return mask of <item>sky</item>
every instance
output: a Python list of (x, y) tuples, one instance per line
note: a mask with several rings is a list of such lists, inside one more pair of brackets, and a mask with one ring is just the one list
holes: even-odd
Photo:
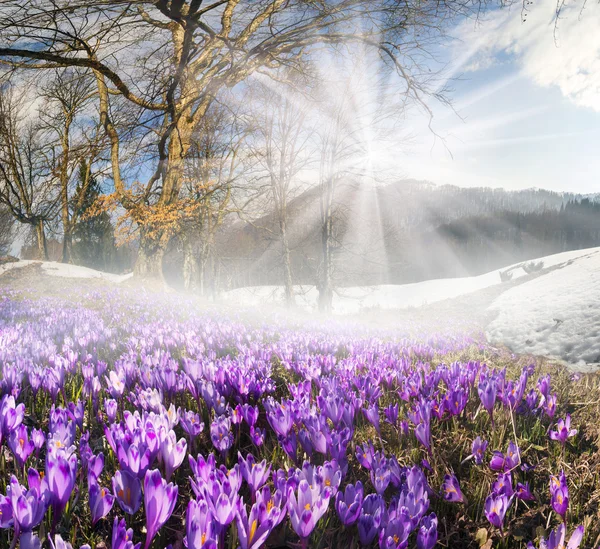
[(452, 31), (453, 41), (443, 52), (444, 79), (452, 89), (449, 95), (453, 109), (432, 102), (434, 136), (427, 127), (428, 117), (423, 112), (411, 115), (407, 121), (413, 141), (398, 154), (398, 163), (406, 177), (462, 186), (485, 186), (518, 189), (535, 187), (553, 190), (586, 193), (600, 193), (600, 3), (589, 0), (582, 11), (581, 1), (565, 5), (555, 29), (556, 0), (540, 0), (533, 3), (522, 13), (522, 4), (494, 11), (478, 22), (464, 22)]

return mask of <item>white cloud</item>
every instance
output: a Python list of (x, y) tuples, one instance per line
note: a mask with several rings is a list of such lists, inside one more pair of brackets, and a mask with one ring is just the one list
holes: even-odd
[(530, 6), (525, 16), (518, 10), (499, 9), (475, 26), (471, 21), (458, 29), (462, 44), (456, 55), (460, 55), (464, 45), (476, 41), (479, 47), (465, 66), (465, 70), (479, 70), (501, 62), (497, 54), (504, 53), (512, 55), (520, 68), (520, 73), (542, 87), (558, 87), (563, 95), (577, 105), (600, 112), (600, 30), (600, 4), (590, 0), (582, 10), (582, 0), (564, 4), (556, 28), (556, 0), (541, 0)]

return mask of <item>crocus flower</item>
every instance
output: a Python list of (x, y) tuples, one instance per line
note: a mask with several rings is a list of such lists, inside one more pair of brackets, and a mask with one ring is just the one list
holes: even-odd
[(139, 478), (126, 471), (117, 470), (112, 480), (113, 492), (122, 510), (129, 514), (135, 514), (138, 510), (141, 504), (142, 497), (141, 482)]
[(496, 399), (497, 391), (497, 386), (496, 381), (493, 377), (489, 377), (481, 380), (478, 386), (478, 392), (481, 402), (484, 407), (488, 412), (493, 424), (493, 411)]
[(380, 430), (379, 409), (376, 403), (368, 408), (362, 408), (363, 413), (367, 419), (374, 427), (378, 434), (380, 434)]
[(504, 518), (510, 503), (509, 498), (503, 494), (490, 494), (486, 499), (484, 508), (486, 517), (491, 524), (502, 531), (503, 527)]
[(380, 549), (405, 549), (408, 545), (407, 541), (412, 529), (411, 521), (406, 511), (402, 510), (396, 517), (390, 518), (380, 531), (379, 542)]
[(297, 535), (302, 539), (307, 539), (315, 527), (317, 523), (327, 510), (331, 493), (330, 488), (323, 488), (317, 483), (311, 486), (303, 479), (298, 483), (297, 496), (295, 491), (291, 486), (288, 490), (288, 509), (292, 526)]
[(200, 416), (189, 409), (188, 411), (185, 411), (181, 417), (181, 425), (184, 430), (188, 435), (192, 441), (203, 431), (204, 427), (204, 423), (200, 421)]
[(483, 462), (488, 444), (488, 441), (484, 440), (479, 436), (474, 439), (472, 446), (472, 455), (476, 464), (480, 466)]
[(162, 459), (165, 469), (165, 476), (167, 481), (169, 481), (173, 473), (182, 463), (187, 452), (187, 441), (183, 438), (177, 441), (175, 432), (171, 429), (167, 434), (162, 442), (159, 455)]
[(398, 419), (399, 411), (399, 406), (396, 402), (396, 404), (387, 406), (384, 410), (385, 421), (389, 423), (395, 427)]
[(431, 513), (430, 515), (423, 517), (417, 536), (417, 549), (433, 549), (437, 542), (438, 536), (437, 527), (438, 521), (435, 513)]
[(211, 430), (211, 439), (216, 449), (222, 453), (226, 452), (233, 445), (233, 435), (231, 432), (231, 420), (224, 416), (219, 416), (212, 422), (210, 432)]
[(244, 479), (248, 484), (253, 492), (259, 490), (268, 479), (271, 471), (271, 466), (267, 466), (266, 459), (258, 463), (252, 454), (247, 455), (245, 460), (238, 451), (238, 460), (241, 473)]
[(357, 481), (356, 485), (348, 484), (343, 493), (341, 490), (337, 493), (335, 503), (336, 510), (341, 522), (345, 526), (349, 526), (355, 523), (360, 514), (363, 500), (363, 486), (361, 482)]
[(108, 419), (110, 423), (114, 423), (116, 419), (118, 409), (118, 405), (116, 400), (112, 399), (106, 399), (104, 405), (105, 403), (105, 409)]
[(549, 430), (549, 437), (553, 440), (559, 441), (563, 445), (566, 443), (567, 439), (572, 437), (576, 435), (578, 431), (570, 428), (571, 423), (571, 419), (570, 414), (567, 414), (564, 420), (560, 418), (557, 423), (557, 430)]
[(89, 487), (89, 499), (93, 526), (99, 520), (107, 515), (112, 508), (115, 498), (107, 489), (101, 487), (94, 481)]
[(49, 454), (46, 460), (46, 477), (45, 477), (50, 495), (50, 500), (54, 510), (54, 516), (58, 518), (65, 507), (73, 490), (75, 483), (77, 463), (77, 457), (73, 454), (68, 459), (59, 453), (55, 455)]
[[(558, 528), (552, 531), (547, 541), (543, 537), (540, 545), (540, 549), (565, 549), (566, 528), (564, 522), (558, 526)], [(578, 549), (583, 537), (584, 531), (583, 525), (579, 525), (573, 532), (566, 546), (566, 549)], [(527, 547), (530, 548), (535, 549), (532, 543), (530, 541)]]
[(33, 452), (35, 447), (33, 441), (29, 439), (27, 427), (25, 425), (21, 424), (14, 430), (9, 435), (8, 443), (20, 467), (23, 467), (27, 460)]
[(529, 483), (527, 482), (525, 483), (517, 483), (517, 487), (515, 491), (515, 494), (517, 498), (523, 501), (531, 501), (535, 500), (535, 497), (531, 491), (529, 487)]
[(512, 481), (512, 476), (510, 472), (500, 473), (497, 479), (492, 486), (492, 493), (498, 495), (502, 494), (510, 498), (514, 493)]
[(274, 525), (272, 521), (265, 515), (261, 513), (260, 504), (256, 503), (252, 507), (248, 516), (246, 508), (242, 500), (236, 517), (238, 537), (241, 549), (256, 549), (261, 548), (273, 529)]
[(358, 522), (359, 539), (361, 544), (367, 546), (370, 544), (378, 533), (384, 519), (385, 510), (385, 503), (382, 497), (376, 494), (370, 494), (364, 498), (362, 507)]
[(450, 475), (446, 474), (441, 489), (442, 496), (446, 501), (455, 502), (464, 502), (464, 497), (460, 489), (458, 480), (455, 475)]
[(171, 515), (175, 506), (178, 494), (178, 487), (170, 483), (168, 484), (162, 477), (159, 470), (156, 469), (147, 471), (144, 481), (144, 500), (147, 532), (146, 536), (145, 549), (149, 548), (152, 541), (158, 531), (165, 523)]
[(4, 395), (0, 403), (0, 435), (4, 438), (8, 436), (22, 423), (26, 406), (22, 403), (16, 405), (15, 399), (13, 395)]
[(503, 454), (499, 451), (494, 451), (493, 456), (490, 462), (490, 468), (495, 471), (509, 471), (515, 468), (519, 463), (520, 456), (519, 455), (519, 450), (515, 443), (511, 441), (508, 445), (507, 453)]
[(35, 487), (31, 487), (27, 492), (19, 483), (16, 477), (13, 475), (7, 488), (7, 497), (10, 502), (12, 509), (12, 517), (14, 521), (15, 533), (16, 538), (22, 532), (30, 531), (38, 525), (42, 520), (46, 510), (46, 503), (41, 495)]
[(213, 526), (213, 517), (205, 500), (198, 501), (191, 499), (188, 505), (186, 513), (186, 545), (188, 549), (207, 549), (213, 547), (216, 549), (216, 532)]
[(124, 519), (119, 520), (116, 516), (113, 523), (112, 540), (111, 549), (140, 549), (141, 543), (133, 544), (133, 529), (128, 529)]
[(569, 502), (569, 494), (567, 486), (561, 486), (554, 491), (551, 496), (551, 504), (554, 511), (561, 516), (564, 522), (567, 513)]

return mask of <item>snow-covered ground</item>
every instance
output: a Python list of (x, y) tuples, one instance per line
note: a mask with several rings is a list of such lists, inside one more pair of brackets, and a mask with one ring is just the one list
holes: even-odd
[[(516, 352), (545, 356), (561, 360), (577, 370), (600, 368), (600, 247), (553, 255), (517, 264), (475, 277), (435, 280), (406, 285), (342, 288), (333, 296), (333, 312), (337, 314), (356, 314), (366, 309), (387, 310), (413, 308), (462, 296), (494, 286), (504, 285), (506, 289), (499, 288), (499, 294), (487, 309), (495, 317), (485, 330), (491, 344), (504, 344)], [(238, 289), (226, 293), (221, 297), (228, 303), (243, 306), (254, 306), (283, 303), (284, 294), (282, 286), (264, 286)], [(317, 310), (318, 292), (314, 286), (296, 286), (295, 290), (297, 307), (311, 311)], [(537, 263), (537, 268), (531, 278), (515, 285), (502, 280), (500, 273), (510, 272), (512, 281), (528, 275), (525, 269)]]
[[(560, 265), (595, 252), (594, 249), (567, 252), (516, 264), (478, 276), (469, 277), (431, 280), (412, 284), (368, 286), (340, 288), (335, 294), (333, 300), (333, 313), (342, 315), (359, 313), (363, 309), (402, 309), (418, 307), (467, 294), (503, 283), (501, 273), (508, 272), (511, 281), (528, 275), (523, 267), (529, 264), (543, 262), (543, 270)], [(282, 304), (284, 300), (283, 286), (257, 286), (236, 289), (222, 294), (222, 300), (244, 306), (256, 306), (264, 304)], [(294, 286), (297, 307), (308, 310), (317, 310), (318, 294), (315, 286)]]
[(491, 343), (503, 343), (516, 352), (547, 356), (561, 360), (578, 370), (593, 369), (600, 367), (600, 248), (589, 250), (586, 255), (572, 259), (560, 268), (508, 290), (495, 299), (489, 309), (498, 314), (487, 327), (486, 334)]
[(21, 260), (17, 262), (0, 265), (0, 276), (8, 270), (22, 268), (34, 264), (40, 264), (42, 269), (46, 275), (67, 278), (76, 278), (83, 279), (98, 278), (115, 283), (120, 283), (130, 278), (133, 274), (118, 275), (99, 271), (86, 267), (47, 261), (43, 262), (31, 260)]

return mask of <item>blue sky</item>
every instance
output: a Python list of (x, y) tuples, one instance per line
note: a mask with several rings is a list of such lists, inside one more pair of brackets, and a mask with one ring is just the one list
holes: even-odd
[(445, 54), (450, 85), (453, 89), (449, 96), (456, 111), (434, 104), (433, 127), (443, 140), (435, 139), (426, 128), (426, 116), (416, 113), (409, 119), (415, 140), (404, 152), (400, 161), (405, 176), (463, 186), (488, 186), (512, 189), (534, 187), (586, 193), (600, 192), (600, 30), (600, 5), (595, 2), (588, 4), (584, 13), (577, 4), (566, 7), (555, 34), (553, 17), (556, 4), (553, 0), (542, 0), (531, 8), (524, 23), (519, 10), (499, 10), (478, 24), (466, 22), (454, 30), (455, 41)]

